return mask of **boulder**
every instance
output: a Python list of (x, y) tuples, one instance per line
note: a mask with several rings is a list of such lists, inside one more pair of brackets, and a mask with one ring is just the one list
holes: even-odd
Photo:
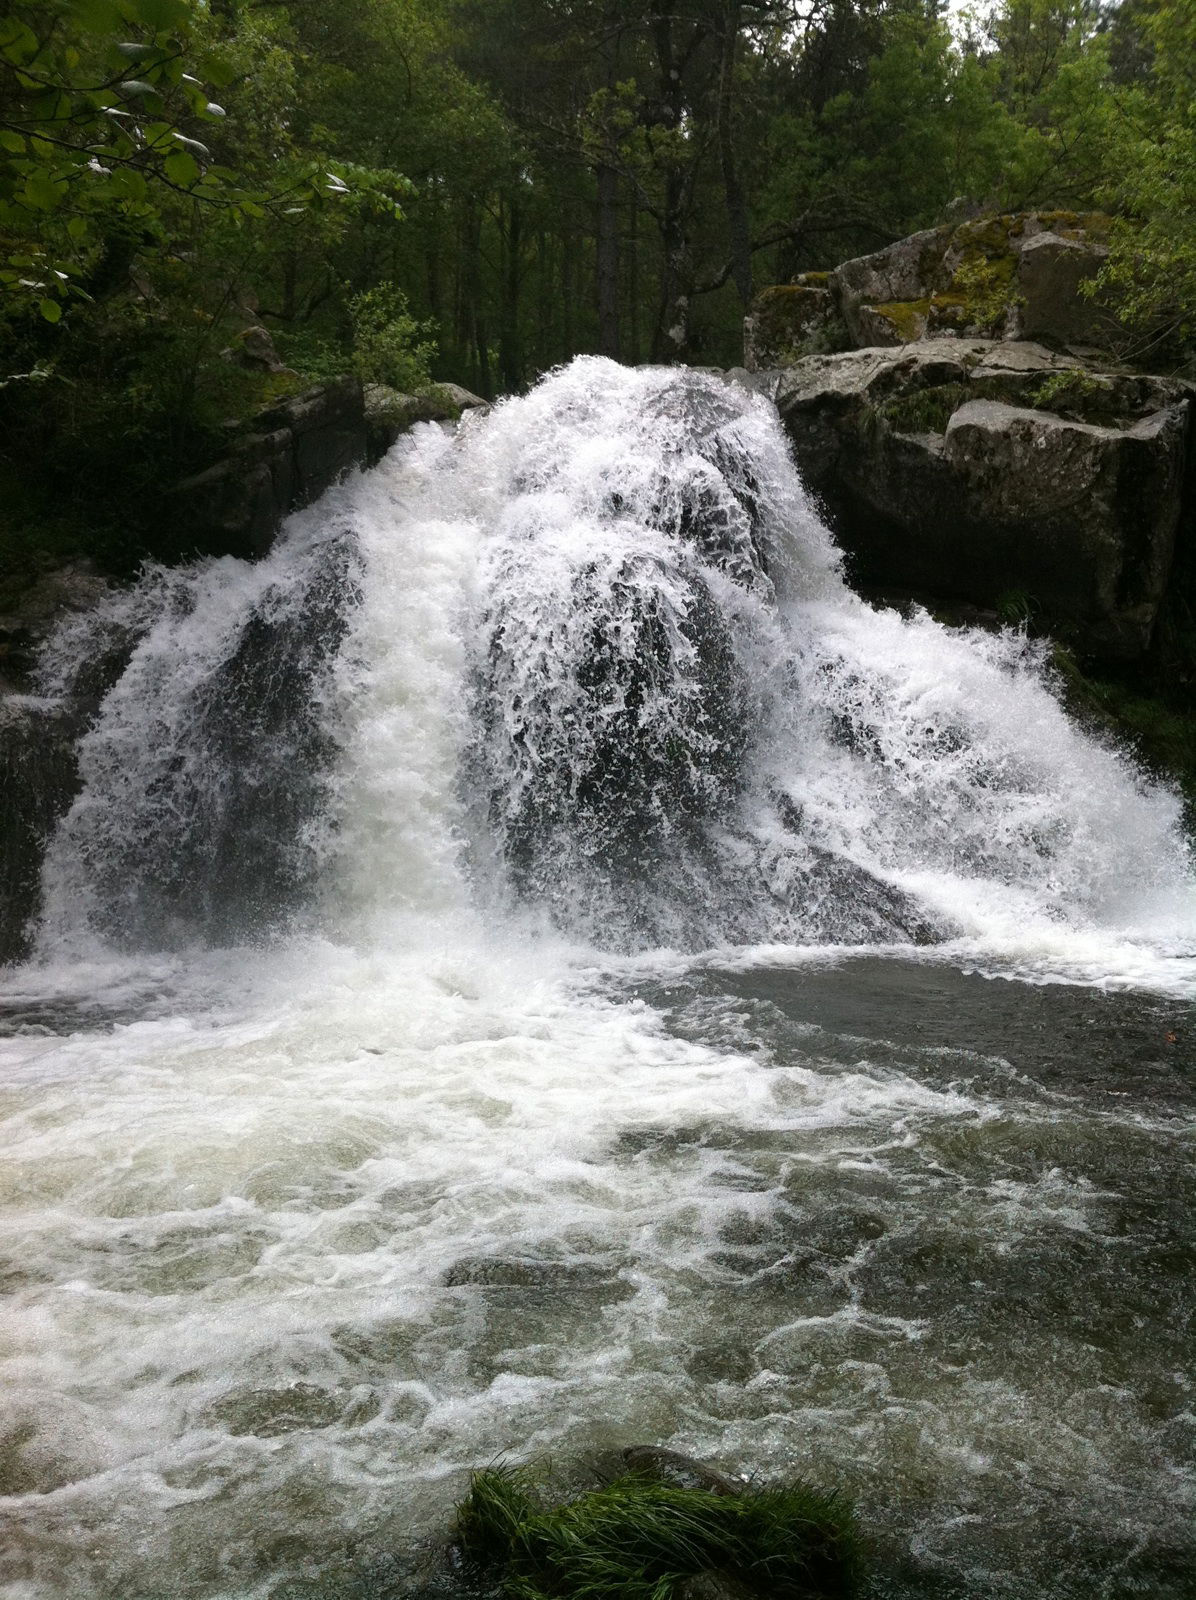
[(868, 349), (808, 358), (756, 384), (775, 397), (807, 483), (823, 501), (856, 581), (874, 593), (1035, 615), (1043, 627), (1084, 653), (1108, 660), (1132, 660), (1147, 651), (1170, 575), (1182, 503), (1191, 387), (1171, 379), (1098, 371), (1033, 343), (941, 338), (899, 348)]
[(947, 336), (1036, 340), (1059, 348), (1117, 347), (1118, 325), (1105, 304), (1085, 292), (1083, 286), (1097, 274), (1105, 258), (1108, 219), (1101, 214), (1053, 211), (1003, 214), (950, 223), (909, 236), (877, 252), (841, 263), (830, 273), (802, 275), (795, 283), (762, 290), (745, 319), (745, 365), (751, 370), (786, 364), (813, 349), (894, 347)]
[(365, 416), (371, 439), (371, 459), (379, 459), (398, 437), (420, 422), (456, 422), (468, 410), (486, 411), (489, 407), (488, 402), (457, 384), (442, 382), (418, 393), (403, 393), (383, 384), (368, 384), (365, 389)]
[(778, 366), (800, 357), (818, 330), (829, 326), (834, 312), (834, 305), (829, 285), (830, 274), (803, 274), (794, 284), (773, 286), (762, 291), (754, 301), (745, 322), (745, 365), (750, 371)]
[[(953, 231), (947, 227), (912, 234), (884, 250), (840, 264), (832, 275), (837, 299), (849, 332), (857, 346), (907, 342), (894, 320), (890, 337), (876, 338), (877, 326), (888, 328), (887, 308), (923, 302), (931, 293), (936, 278), (941, 275), (943, 258)], [(868, 315), (876, 308), (883, 308), (878, 318)]]
[(1091, 240), (1044, 231), (1024, 240), (1017, 255), (1016, 288), (1020, 301), (1015, 320), (1020, 337), (1031, 340), (1047, 339), (1067, 344), (1102, 344), (1117, 331), (1115, 321), (1105, 306), (1082, 293), (1082, 286), (1096, 275), (1108, 252), (1103, 245)]
[(343, 376), (278, 403), (254, 418), (250, 430), (238, 439), (227, 457), (175, 486), (170, 498), (180, 555), (198, 552), (258, 557), (268, 550), (280, 523), (288, 513), (312, 502), (345, 472), (371, 458), (370, 440), (360, 379)]
[(254, 324), (241, 331), (230, 348), (222, 353), (226, 358), (246, 367), (277, 374), (291, 374), (292, 370), (281, 360), (268, 330), (259, 324)]

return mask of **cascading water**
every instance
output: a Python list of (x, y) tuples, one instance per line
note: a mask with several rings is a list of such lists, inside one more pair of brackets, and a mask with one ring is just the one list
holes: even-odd
[(857, 1491), (887, 1554), (889, 1594), (1100, 1595), (1106, 1566), (1147, 1594), (1177, 1596), (1193, 1552), (1177, 1222), (1192, 1124), (1182, 999), (1196, 992), (1196, 904), (1177, 800), (1065, 716), (1035, 644), (871, 609), (851, 593), (766, 402), (713, 376), (582, 360), (450, 435), (429, 425), (293, 522), (268, 558), (159, 573), (60, 637), (43, 662), (41, 692), (63, 695), (109, 636), (128, 660), (79, 750), (84, 788), (47, 850), (37, 960), (4, 984), (7, 1171), (0, 1249), (15, 1307), (0, 1349), (0, 1518), (9, 1526), (0, 1579), (19, 1600), (185, 1593), (212, 1597), (414, 1595), (402, 1551), (441, 1523), (464, 1470), (501, 1452), (565, 1454), (652, 1436), (758, 1471), (827, 1474)]
[[(574, 935), (616, 949), (779, 941), (852, 943), (989, 934), (1034, 923), (1164, 931), (1168, 897), (1182, 938), (1191, 895), (1176, 802), (1072, 725), (1043, 681), (1043, 652), (1019, 636), (956, 631), (865, 607), (842, 582), (837, 553), (798, 485), (771, 407), (714, 377), (582, 361), (453, 440), (429, 428), (394, 461), (391, 496), (370, 482), (301, 519), (266, 563), (215, 562), (190, 573), (155, 573), (114, 611), (139, 610), (145, 632), (82, 750), (85, 789), (50, 850), (44, 940), (51, 946), (80, 927), (147, 949), (261, 932), (322, 876), (332, 897), (348, 881), (384, 911), (407, 903), (432, 858), (487, 897), (508, 889)], [(398, 880), (377, 862), (430, 803)], [(445, 632), (432, 659), (423, 650), (428, 626)]]

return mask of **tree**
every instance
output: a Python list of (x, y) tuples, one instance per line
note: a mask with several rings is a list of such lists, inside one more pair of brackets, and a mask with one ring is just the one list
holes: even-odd
[[(1153, 4), (1135, 6), (1126, 20), (1132, 52), (1124, 47), (1107, 128), (1108, 165), (1103, 190), (1105, 201), (1116, 213), (1108, 264), (1101, 276), (1102, 286), (1115, 291), (1124, 321), (1137, 333), (1139, 356), (1166, 345), (1192, 346), (1196, 339), (1196, 66), (1196, 14), (1186, 0), (1153, 0)], [(1126, 72), (1127, 57), (1134, 62), (1134, 72)]]

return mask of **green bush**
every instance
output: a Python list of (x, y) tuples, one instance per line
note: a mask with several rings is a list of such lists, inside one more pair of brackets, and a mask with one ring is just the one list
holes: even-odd
[(430, 363), (436, 352), (433, 323), (416, 321), (410, 314), (406, 295), (392, 284), (382, 284), (356, 295), (348, 304), (353, 326), (352, 368), (365, 382), (386, 385), (402, 392), (416, 392), (430, 384)]

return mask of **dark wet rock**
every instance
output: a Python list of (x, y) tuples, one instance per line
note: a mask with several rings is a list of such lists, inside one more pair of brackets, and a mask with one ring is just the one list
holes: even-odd
[(39, 650), (61, 622), (98, 605), (111, 586), (88, 562), (78, 562), (47, 572), (23, 592), (0, 618), (0, 692), (0, 721), (0, 963), (18, 959), (29, 952), (28, 925), (38, 907), (41, 863), (45, 843), (78, 791), (75, 743), (127, 656), (127, 639), (113, 635), (97, 637), (94, 651), (82, 665), (68, 697), (51, 699), (35, 694), (34, 671)]
[(28, 927), (39, 905), (41, 864), (47, 840), (78, 790), (78, 772), (73, 749), (77, 725), (53, 708), (21, 703), (12, 697), (0, 703), (0, 963), (18, 960), (27, 954), (30, 946)]
[(785, 794), (775, 792), (771, 797), (779, 821), (792, 836), (794, 842), (783, 873), (774, 861), (771, 878), (760, 891), (773, 896), (784, 908), (801, 918), (803, 937), (825, 943), (894, 943), (933, 944), (948, 936), (948, 930), (929, 916), (914, 898), (853, 861), (806, 840), (801, 812)]
[[(567, 723), (558, 717), (556, 687), (550, 682), (522, 697), (514, 718), (485, 682), (478, 685), (482, 751), (501, 749), (498, 737), (513, 726), (516, 748), (535, 747), (536, 757), (513, 789), (505, 761), (489, 780), (493, 818), (501, 823), (500, 841), (522, 891), (551, 905), (562, 889), (562, 863), (570, 859), (580, 833), (590, 860), (604, 874), (639, 874), (658, 857), (667, 838), (696, 836), (705, 822), (727, 811), (742, 779), (742, 759), (748, 733), (748, 694), (724, 613), (695, 564), (684, 561), (665, 575), (647, 558), (629, 557), (617, 572), (598, 562), (576, 570), (571, 611), (556, 626), (562, 654), (567, 647), (577, 683), (573, 716)], [(522, 635), (522, 596), (504, 595), (488, 617), (491, 661), (501, 670), (505, 651), (536, 648), (540, 641)], [(687, 595), (683, 608), (672, 598), (678, 589)]]
[(21, 591), (0, 614), (0, 690), (27, 691), (39, 649), (65, 615), (89, 610), (100, 602), (111, 586), (90, 561), (75, 561), (47, 571)]
[(203, 761), (178, 761), (173, 748), (145, 751), (141, 788), (127, 803), (136, 806), (140, 827), (130, 827), (98, 810), (74, 819), (75, 839), (91, 859), (96, 926), (119, 947), (163, 950), (191, 945), (198, 935), (218, 944), (234, 942), (303, 905), (322, 864), (318, 823), (325, 813), (338, 744), (321, 711), (357, 592), (359, 568), (355, 540), (347, 534), (315, 545), (299, 582), (296, 573), (266, 590), (257, 608), (245, 614), (219, 663), (189, 690), (188, 728)]
[(1148, 649), (1172, 571), (1189, 448), (1191, 385), (1150, 375), (1096, 371), (1034, 343), (940, 338), (895, 349), (868, 349), (808, 358), (777, 374), (771, 386), (807, 483), (822, 498), (857, 583), (885, 597), (911, 597), (1006, 615), (1013, 605), (1068, 644), (1107, 660), (1135, 659)]
[(637, 1445), (622, 1449), (622, 1460), (629, 1470), (675, 1488), (704, 1490), (719, 1495), (738, 1495), (744, 1492), (744, 1482), (731, 1477), (693, 1458), (666, 1448), (649, 1445)]
[(256, 557), (267, 552), (285, 515), (309, 504), (349, 470), (371, 460), (371, 440), (366, 421), (362, 385), (357, 378), (343, 376), (281, 402), (254, 417), (251, 429), (238, 438), (229, 456), (176, 486), (170, 497), (170, 514), (177, 522), (176, 542), (180, 551)]
[(859, 865), (829, 851), (809, 846), (810, 866), (804, 877), (802, 916), (823, 942), (935, 944), (947, 936), (945, 930), (910, 896)]

